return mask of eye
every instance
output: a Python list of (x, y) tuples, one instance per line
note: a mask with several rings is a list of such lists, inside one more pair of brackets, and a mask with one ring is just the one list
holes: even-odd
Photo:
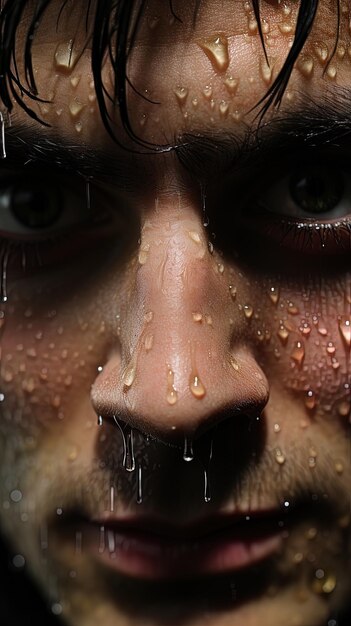
[(53, 178), (48, 178), (45, 174), (39, 179), (38, 175), (24, 176), (18, 175), (0, 178), (0, 233), (7, 238), (35, 238), (39, 239), (54, 232), (58, 232), (87, 217), (86, 204), (83, 191), (83, 181), (78, 185), (68, 181), (64, 181)]
[(333, 165), (319, 164), (313, 165), (304, 162), (290, 174), (277, 181), (272, 183), (268, 190), (262, 194), (259, 202), (266, 210), (288, 218), (294, 218), (299, 221), (333, 220), (348, 216), (351, 212), (351, 186), (344, 173)]

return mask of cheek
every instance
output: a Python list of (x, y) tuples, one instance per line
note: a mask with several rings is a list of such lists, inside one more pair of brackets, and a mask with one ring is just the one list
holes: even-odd
[[(103, 361), (103, 354), (106, 349), (107, 333), (103, 318), (96, 309), (92, 318), (84, 300), (78, 297), (63, 304), (51, 297), (42, 299), (35, 305), (21, 301), (12, 293), (11, 302), (4, 311), (1, 344), (2, 353), (0, 374), (1, 380), (3, 427), (16, 429), (18, 425), (30, 428), (33, 422), (54, 428), (66, 429), (69, 425), (72, 412), (78, 412), (83, 399), (85, 406), (89, 399), (91, 385), (97, 375), (99, 363)], [(94, 415), (91, 408), (91, 415), (84, 416), (89, 419)]]
[(260, 291), (252, 321), (252, 332), (262, 366), (271, 384), (283, 388), (289, 392), (311, 417), (316, 413), (338, 416), (347, 423), (350, 413), (350, 369), (351, 321), (350, 274), (333, 280), (319, 279), (287, 284), (288, 281), (266, 281)]

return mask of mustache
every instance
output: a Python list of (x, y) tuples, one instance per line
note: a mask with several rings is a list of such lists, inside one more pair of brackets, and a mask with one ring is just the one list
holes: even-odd
[[(176, 515), (176, 519), (185, 520), (192, 517), (215, 513), (224, 508), (232, 510), (243, 510), (273, 508), (291, 511), (294, 506), (303, 502), (331, 509), (333, 519), (345, 512), (348, 491), (341, 475), (339, 485), (335, 480), (335, 468), (333, 458), (320, 453), (316, 459), (309, 443), (303, 446), (292, 443), (283, 450), (260, 445), (257, 432), (250, 440), (255, 442), (248, 450), (247, 440), (233, 438), (233, 429), (227, 426), (203, 441), (192, 442), (192, 461), (184, 460), (185, 449), (183, 445), (167, 445), (135, 431), (133, 443), (134, 467), (126, 465), (122, 433), (109, 428), (101, 434), (96, 444), (94, 460), (86, 463), (76, 463), (70, 467), (56, 457), (52, 462), (58, 466), (52, 473), (50, 484), (41, 481), (42, 487), (37, 490), (36, 507), (43, 510), (45, 517), (55, 516), (58, 506), (64, 511), (79, 511), (88, 517), (97, 517), (107, 511), (149, 513), (167, 517)], [(210, 498), (206, 499), (206, 472)]]

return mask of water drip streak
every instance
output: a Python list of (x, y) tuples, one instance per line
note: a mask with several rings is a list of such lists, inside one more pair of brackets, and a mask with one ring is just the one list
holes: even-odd
[(0, 158), (5, 159), (7, 155), (6, 154), (5, 132), (5, 123), (4, 119), (3, 114), (4, 113), (0, 112)]
[(124, 452), (123, 453), (123, 459), (122, 464), (126, 471), (131, 472), (135, 470), (134, 442), (133, 429), (127, 424), (121, 420), (119, 420), (114, 414), (113, 418), (115, 422), (119, 428), (122, 435)]
[(141, 504), (143, 500), (142, 485), (142, 468), (141, 463), (138, 463), (137, 482), (137, 504)]
[(209, 225), (209, 218), (206, 212), (206, 199), (207, 201), (206, 193), (203, 186), (201, 184), (201, 197), (202, 203), (203, 221), (203, 225), (206, 229)]
[(127, 434), (126, 439), (127, 448), (126, 446), (126, 462), (124, 466), (127, 472), (133, 472), (135, 469), (134, 444), (134, 439), (133, 430), (131, 427), (130, 430)]
[(91, 208), (91, 201), (90, 184), (90, 180), (88, 179), (86, 179), (86, 206), (87, 210), (90, 210)]
[(6, 248), (2, 256), (1, 261), (1, 271), (0, 278), (1, 282), (0, 287), (0, 299), (2, 303), (7, 302), (8, 297), (7, 296), (7, 270), (9, 255), (9, 250), (10, 249)]
[(185, 436), (184, 441), (183, 460), (187, 462), (191, 462), (194, 458), (193, 448), (192, 445), (192, 441), (186, 437)]
[(205, 464), (204, 467), (204, 501), (207, 503), (211, 501), (210, 479), (209, 470), (210, 472), (210, 463), (212, 458), (213, 446), (213, 439), (211, 439), (210, 443), (210, 447), (208, 461), (205, 467)]

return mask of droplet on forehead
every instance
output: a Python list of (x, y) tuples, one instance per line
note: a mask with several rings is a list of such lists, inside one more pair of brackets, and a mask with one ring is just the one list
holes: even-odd
[(228, 68), (229, 64), (228, 39), (224, 34), (218, 34), (213, 37), (207, 40), (200, 42), (199, 44), (209, 59), (216, 70), (223, 72)]
[(55, 67), (62, 72), (67, 73), (71, 72), (77, 62), (78, 58), (77, 52), (74, 47), (74, 40), (70, 39), (69, 41), (59, 43), (56, 49), (54, 57)]

